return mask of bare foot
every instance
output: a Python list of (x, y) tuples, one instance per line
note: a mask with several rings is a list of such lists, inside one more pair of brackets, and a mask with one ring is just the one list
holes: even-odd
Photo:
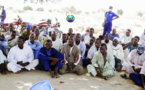
[(55, 76), (53, 72), (50, 73), (52, 78), (56, 77)]
[(59, 77), (58, 73), (55, 73), (55, 78), (59, 78)]
[(108, 80), (108, 78), (107, 77), (103, 77), (103, 79)]

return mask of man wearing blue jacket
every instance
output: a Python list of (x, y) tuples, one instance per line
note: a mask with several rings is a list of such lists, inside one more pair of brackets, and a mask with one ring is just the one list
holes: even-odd
[[(38, 64), (37, 69), (42, 70), (49, 71), (49, 73), (50, 73), (52, 78), (59, 78), (58, 71), (59, 68), (61, 68), (61, 62), (64, 58), (64, 56), (58, 51), (54, 48), (52, 48), (52, 41), (51, 40), (47, 40), (45, 43), (46, 47), (42, 47), (40, 50), (39, 55), (39, 66)], [(53, 71), (55, 72), (52, 72)]]

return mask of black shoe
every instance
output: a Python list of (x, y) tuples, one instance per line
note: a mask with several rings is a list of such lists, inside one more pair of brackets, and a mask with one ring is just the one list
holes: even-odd
[(120, 76), (125, 79), (130, 79), (129, 76), (128, 78), (126, 74), (121, 74)]

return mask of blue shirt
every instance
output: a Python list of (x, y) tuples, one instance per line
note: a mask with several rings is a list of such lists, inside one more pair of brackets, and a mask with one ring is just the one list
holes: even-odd
[(112, 18), (117, 16), (115, 13), (111, 12), (106, 12), (105, 15), (105, 21), (107, 21), (111, 22)]
[(138, 47), (135, 47), (132, 45), (128, 47), (129, 51), (130, 52)]
[(119, 35), (118, 34), (112, 35), (114, 34), (110, 34), (110, 39), (112, 42), (114, 38), (117, 37), (119, 38)]
[(1, 14), (2, 15), (4, 15), (0, 18), (2, 19), (5, 19), (6, 17), (6, 11), (4, 9)]
[[(31, 50), (39, 50), (43, 47), (41, 43), (38, 41), (34, 41), (34, 44), (31, 43), (30, 40), (28, 40), (24, 43), (28, 45), (33, 49)], [(37, 46), (37, 47), (36, 48), (36, 46)]]

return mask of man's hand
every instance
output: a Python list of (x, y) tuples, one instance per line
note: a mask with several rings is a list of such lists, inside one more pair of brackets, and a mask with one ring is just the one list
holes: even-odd
[(141, 69), (142, 68), (139, 68), (135, 69), (135, 72), (140, 73)]
[(20, 65), (23, 66), (23, 62), (22, 61), (20, 61), (18, 62), (16, 63)]
[(56, 62), (60, 61), (56, 58), (50, 58), (50, 60), (54, 61), (58, 61)]
[(135, 66), (132, 66), (132, 67), (135, 72)]
[(114, 59), (119, 63), (121, 62), (121, 59), (117, 58)]
[(129, 45), (133, 45), (134, 43), (132, 40), (129, 44)]
[(17, 64), (22, 64), (22, 61), (18, 61)]
[(71, 73), (73, 69), (72, 68), (70, 64), (67, 64), (68, 69), (70, 73)]
[(90, 48), (91, 46), (87, 44), (86, 43), (86, 48)]
[(26, 66), (30, 64), (29, 62), (25, 62), (27, 63), (23, 63), (23, 66)]

